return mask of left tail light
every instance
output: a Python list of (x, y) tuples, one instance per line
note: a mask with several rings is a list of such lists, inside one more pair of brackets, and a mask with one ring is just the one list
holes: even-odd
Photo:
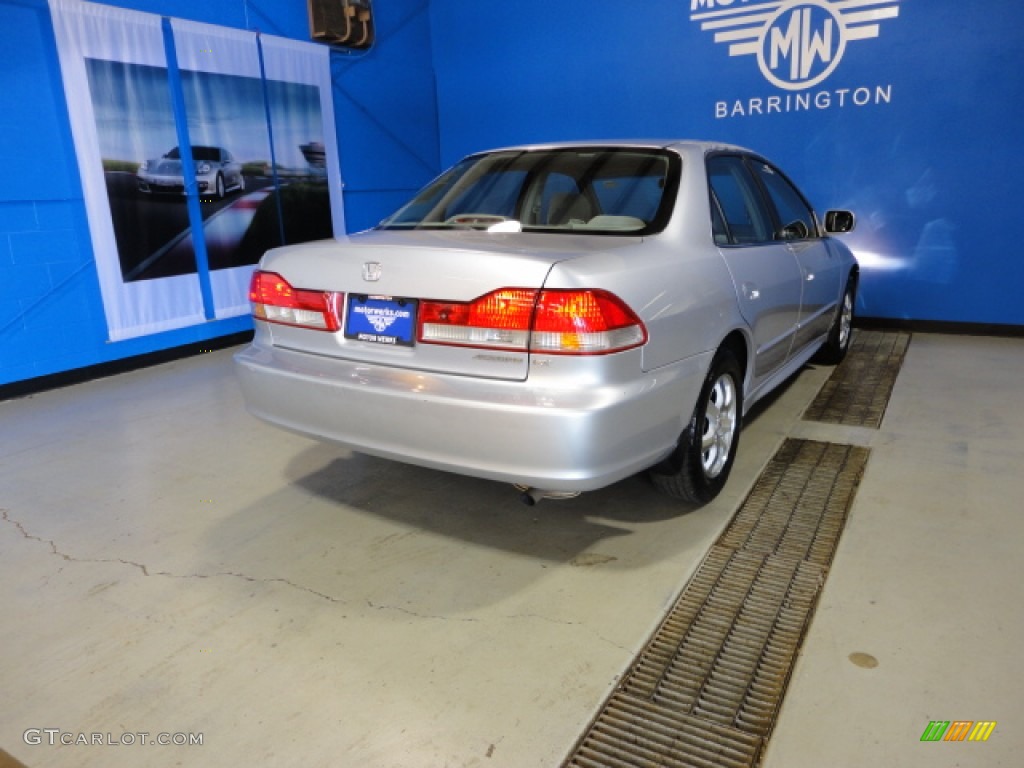
[(340, 330), (339, 311), (341, 293), (296, 289), (277, 273), (256, 270), (252, 275), (249, 297), (253, 307), (252, 313), (255, 318), (275, 323), (332, 332)]

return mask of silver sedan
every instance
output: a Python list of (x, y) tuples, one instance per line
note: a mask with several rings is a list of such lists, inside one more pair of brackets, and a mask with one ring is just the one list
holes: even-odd
[[(228, 191), (245, 191), (245, 180), (241, 165), (228, 150), (221, 147), (193, 145), (192, 156), (195, 172), (197, 191), (200, 197), (222, 199)], [(184, 180), (183, 166), (179, 147), (175, 147), (160, 157), (144, 161), (138, 168), (137, 177), (139, 191), (147, 194), (160, 193), (184, 195), (186, 191)]]
[(529, 500), (596, 489), (645, 470), (660, 489), (687, 502), (705, 503), (720, 493), (735, 459), (744, 413), (813, 357), (831, 364), (843, 359), (850, 340), (859, 267), (849, 249), (829, 234), (852, 230), (855, 217), (845, 210), (818, 215), (782, 171), (758, 154), (726, 144), (679, 142), (596, 142), (516, 147), (469, 156), (438, 178), (378, 227), (352, 236), (270, 250), (252, 277), (255, 341), (234, 358), (249, 411), (277, 426), (388, 459), (520, 485)]

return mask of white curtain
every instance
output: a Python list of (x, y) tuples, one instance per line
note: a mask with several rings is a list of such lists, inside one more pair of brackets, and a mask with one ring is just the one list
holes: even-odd
[[(299, 146), (324, 145), (325, 158), (330, 158), (323, 171), (330, 196), (333, 230), (337, 235), (345, 232), (331, 93), (328, 49), (323, 46), (261, 35), (253, 33), (175, 19), (171, 21), (184, 92), (190, 138), (194, 145), (223, 145), (248, 157), (276, 158), (277, 165), (292, 174), (278, 179), (286, 183), (298, 175), (320, 174), (320, 169), (311, 170)], [(215, 259), (211, 262), (211, 280), (217, 318), (248, 313), (248, 285), (253, 266), (219, 268)], [(266, 199), (257, 193), (247, 206), (243, 204), (220, 214), (204, 226), (208, 246), (232, 235), (232, 220), (251, 214), (251, 207)], [(260, 49), (267, 81), (261, 80)], [(274, 138), (273, 156), (270, 152), (270, 133)], [(261, 157), (256, 150), (261, 147), (265, 150)]]
[(278, 155), (293, 146), (296, 139), (308, 135), (314, 135), (318, 127), (325, 152), (325, 170), (330, 197), (331, 216), (335, 234), (340, 236), (346, 232), (342, 192), (343, 182), (340, 171), (330, 72), (329, 49), (324, 46), (264, 35), (261, 39), (267, 80), (271, 82), (302, 84), (315, 87), (319, 92), (320, 126), (312, 122), (310, 112), (292, 108), (286, 99), (271, 103), (271, 117)]
[[(334, 234), (345, 232), (327, 49), (318, 45), (174, 19), (170, 21), (177, 67), (168, 64), (163, 17), (74, 0), (50, 0), (51, 10), (110, 340), (116, 341), (247, 313), (247, 288), (258, 248), (278, 243), (251, 239), (249, 230), (258, 209), (274, 203), (272, 181), (312, 184), (328, 199)], [(223, 200), (185, 200), (180, 186), (185, 181), (178, 165), (178, 188), (147, 184), (145, 173), (170, 167), (185, 136), (199, 167), (199, 153), (223, 149), (232, 155), (235, 182)], [(208, 255), (207, 265), (195, 258), (197, 250)], [(207, 280), (210, 290), (204, 306), (203, 287)], [(267, 79), (261, 78), (261, 51)]]
[[(119, 178), (130, 173), (130, 169), (105, 171), (104, 158), (111, 168), (116, 160), (141, 162), (146, 156), (142, 134), (118, 130), (127, 120), (144, 122), (155, 136), (162, 133), (173, 146), (175, 139), (169, 88), (161, 95), (149, 86), (160, 79), (161, 69), (166, 84), (166, 63), (160, 17), (72, 0), (50, 0), (62, 73), (109, 335), (112, 341), (202, 323), (206, 319), (196, 273), (153, 280), (126, 282), (123, 277), (107, 189), (107, 182), (130, 185), (131, 179)], [(112, 69), (109, 82), (95, 86), (109, 91), (92, 99), (88, 72), (89, 60), (130, 65)], [(123, 113), (110, 108), (118, 97), (113, 88), (129, 93), (142, 87), (148, 92), (138, 100), (144, 105), (144, 111), (125, 103)], [(113, 147), (119, 133), (125, 141), (123, 147)], [(118, 157), (103, 157), (108, 153)]]

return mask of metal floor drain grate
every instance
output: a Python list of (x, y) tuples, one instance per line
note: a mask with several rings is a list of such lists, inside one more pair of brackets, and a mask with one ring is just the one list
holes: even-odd
[(861, 472), (851, 472), (851, 465), (862, 467), (866, 463), (867, 449), (844, 445), (806, 440), (786, 440), (769, 463), (718, 543), (736, 549), (789, 556), (824, 566), (830, 566)]
[(771, 460), (732, 522), (712, 548), (670, 612), (566, 761), (565, 767), (690, 766), (694, 768), (737, 768), (755, 765), (773, 725), (792, 668), (869, 455), (867, 448), (788, 438)]
[(880, 427), (893, 387), (911, 338), (910, 333), (877, 331), (857, 329), (845, 361), (837, 367), (802, 417), (806, 420), (849, 426)]

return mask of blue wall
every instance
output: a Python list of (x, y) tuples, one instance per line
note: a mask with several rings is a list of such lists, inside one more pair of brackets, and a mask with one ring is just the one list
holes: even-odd
[(345, 190), (347, 225), (350, 232), (370, 227), (409, 199), (411, 195), (440, 172), (438, 122), (428, 0), (378, 0), (374, 5), (377, 42), (369, 52), (333, 56), (332, 63), (334, 101)]
[[(597, 0), (562, 0), (541, 5), (511, 4), (502, 0), (432, 0), (434, 60), (437, 74), (442, 163), (447, 164), (469, 151), (512, 143), (580, 138), (687, 137), (723, 140), (752, 147), (779, 161), (820, 209), (847, 205), (859, 214), (858, 230), (848, 239), (863, 261), (860, 314), (883, 318), (1024, 325), (1024, 306), (1017, 289), (1024, 281), (1024, 259), (1019, 258), (1013, 222), (1024, 160), (1019, 144), (1024, 118), (1024, 8), (1018, 0), (989, 0), (983, 4), (949, 0), (880, 0), (876, 8), (896, 8), (899, 16), (878, 21), (878, 38), (849, 40), (834, 71), (817, 85), (792, 93), (767, 80), (755, 55), (734, 56), (691, 16), (704, 12), (754, 10), (766, 0), (646, 0), (642, 4)], [(810, 109), (796, 110), (795, 93), (811, 94)], [(771, 96), (780, 98), (769, 113)]]
[[(5, 299), (0, 305), (0, 385), (40, 377), (225, 336), (252, 328), (245, 316), (112, 344), (108, 339), (48, 7), (44, 0), (0, 0), (0, 168), (0, 278)], [(366, 53), (332, 53), (332, 70), (347, 221), (350, 230), (370, 226), (439, 171), (437, 121), (427, 0), (393, 0), (377, 3), (376, 16), (379, 44)], [(305, 2), (290, 0), (114, 0), (110, 5), (309, 41)]]
[[(1024, 304), (1016, 293), (1024, 273), (1015, 238), (1017, 180), (1024, 177), (1024, 156), (1016, 145), (1024, 115), (1024, 7), (1016, 0), (990, 0), (982, 6), (951, 0), (879, 0), (875, 8), (898, 8), (898, 16), (878, 21), (878, 37), (848, 40), (834, 70), (811, 88), (790, 91), (769, 80), (754, 54), (734, 56), (701, 23), (704, 12), (754, 10), (766, 0), (647, 0), (640, 4), (608, 0), (561, 0), (539, 6), (496, 0), (376, 0), (377, 43), (369, 52), (333, 53), (331, 62), (348, 230), (370, 227), (445, 166), (470, 151), (524, 141), (641, 136), (716, 138), (751, 146), (779, 160), (820, 208), (851, 206), (859, 215), (858, 230), (848, 239), (863, 261), (860, 314), (879, 318), (1024, 325)], [(5, 300), (0, 305), (0, 385), (224, 336), (251, 326), (241, 317), (130, 341), (108, 343), (49, 15), (45, 0), (0, 0), (0, 270)], [(112, 5), (305, 40), (309, 39), (305, 3), (297, 0), (116, 0)]]

